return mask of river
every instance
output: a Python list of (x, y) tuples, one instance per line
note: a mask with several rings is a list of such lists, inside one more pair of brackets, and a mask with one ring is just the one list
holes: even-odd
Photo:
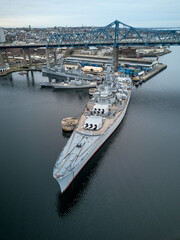
[(180, 240), (180, 77), (180, 47), (171, 47), (172, 53), (160, 57), (159, 61), (167, 64), (168, 68), (137, 88), (133, 87), (131, 100), (125, 118), (116, 131), (92, 159), (72, 191), (63, 197), (60, 196), (59, 187), (52, 175), (53, 168), (57, 158), (69, 137), (62, 133), (60, 121), (63, 117), (76, 116), (81, 113), (89, 98), (88, 90), (54, 91), (40, 88), (40, 83), (48, 81), (48, 77), (43, 77), (40, 72), (21, 76), (17, 72), (0, 79), (0, 167), (1, 171), (0, 180), (0, 239), (4, 240), (21, 239), (25, 240), (42, 239), (64, 240), (76, 239), (80, 240), (101, 239), (144, 240), (148, 239), (159, 240)]

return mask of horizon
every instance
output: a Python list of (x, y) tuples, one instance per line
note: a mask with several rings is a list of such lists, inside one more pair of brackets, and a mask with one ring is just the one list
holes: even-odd
[[(101, 28), (105, 27), (110, 24), (114, 22), (115, 21), (117, 20), (115, 20), (111, 22), (110, 23), (103, 26), (93, 25), (84, 25), (78, 26), (80, 25), (73, 26), (67, 25), (65, 26), (61, 25), (47, 26), (49, 27), (44, 26), (44, 27), (37, 26), (33, 26), (30, 24), (26, 26), (17, 26), (11, 27), (13, 26), (6, 27), (0, 26), (0, 28), (7, 29), (32, 29), (30, 30), (35, 29), (46, 29), (51, 28), (49, 29), (58, 28)], [(125, 23), (120, 22), (120, 26), (121, 24), (121, 23), (126, 25), (130, 27), (133, 27), (139, 29), (163, 29), (161, 30), (166, 29), (180, 29), (180, 26), (167, 26), (169, 27), (165, 26), (147, 27), (136, 27), (132, 25), (129, 25)]]

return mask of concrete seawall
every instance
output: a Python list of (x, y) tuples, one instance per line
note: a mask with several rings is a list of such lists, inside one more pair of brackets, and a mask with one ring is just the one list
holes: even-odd
[(144, 76), (141, 77), (141, 80), (144, 82), (151, 78), (160, 72), (167, 68), (167, 65), (163, 64), (159, 64)]
[(11, 69), (0, 73), (0, 77), (2, 77), (14, 72), (18, 72), (25, 71), (27, 72), (32, 71), (40, 71), (41, 73), (41, 70), (39, 69), (26, 69), (20, 68), (22, 69)]

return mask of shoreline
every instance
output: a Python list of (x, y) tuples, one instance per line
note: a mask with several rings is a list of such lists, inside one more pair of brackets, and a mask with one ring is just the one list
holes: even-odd
[(43, 70), (37, 69), (26, 69), (22, 68), (20, 69), (11, 69), (7, 71), (5, 71), (1, 73), (0, 72), (0, 77), (2, 77), (6, 76), (11, 73), (16, 72), (27, 71), (25, 72), (33, 71), (37, 71), (41, 72)]

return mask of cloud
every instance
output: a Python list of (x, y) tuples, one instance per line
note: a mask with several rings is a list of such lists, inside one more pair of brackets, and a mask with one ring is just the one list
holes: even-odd
[(32, 25), (33, 27), (60, 26), (75, 26), (88, 25), (103, 26), (117, 19), (129, 25), (138, 27), (165, 26), (180, 26), (179, 24), (180, 0), (164, 0), (163, 3), (159, 0), (144, 1), (138, 0), (121, 0), (123, 1), (115, 0), (108, 1), (98, 0), (100, 1), (94, 0), (89, 1), (77, 0), (78, 1), (68, 0), (64, 1), (58, 0), (47, 1), (37, 0), (26, 1), (22, 0), (9, 0), (8, 3), (3, 0), (2, 1), (1, 5), (3, 6), (0, 10), (1, 22), (0, 22), (3, 27)]

